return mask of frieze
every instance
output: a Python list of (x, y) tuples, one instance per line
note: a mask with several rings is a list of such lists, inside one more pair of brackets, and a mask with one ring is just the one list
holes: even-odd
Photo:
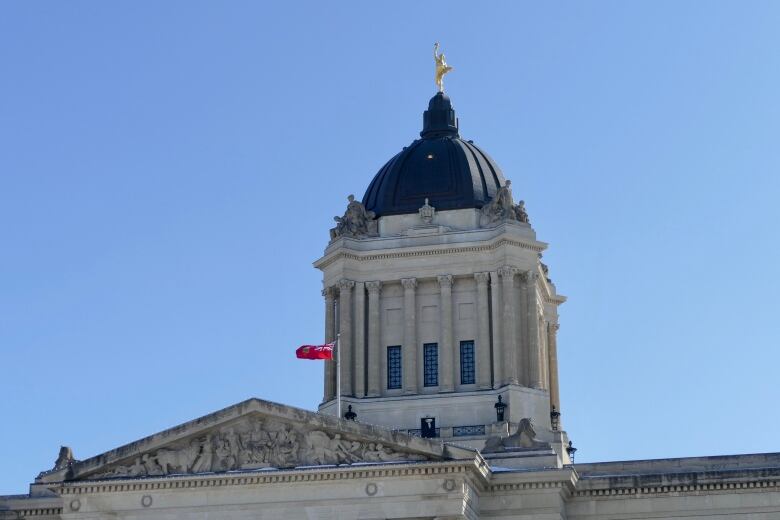
[(303, 425), (287, 423), (274, 418), (253, 417), (243, 419), (193, 438), (182, 440), (150, 452), (140, 454), (123, 463), (113, 465), (102, 471), (87, 475), (86, 479), (96, 479), (161, 476), (176, 474), (192, 474), (268, 468), (293, 468), (297, 467), (345, 464), (360, 462), (422, 461), (428, 459), (424, 455), (397, 451), (379, 442), (359, 440), (343, 434), (316, 429), (310, 429)]

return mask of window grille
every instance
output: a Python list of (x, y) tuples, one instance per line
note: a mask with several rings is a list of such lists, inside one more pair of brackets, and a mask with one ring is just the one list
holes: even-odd
[(424, 386), (427, 387), (438, 386), (438, 345), (435, 343), (429, 343), (423, 345), (424, 363)]
[(460, 341), (460, 357), (461, 379), (461, 384), (475, 384), (475, 368), (474, 345), (474, 341)]
[[(421, 429), (408, 429), (410, 430), (406, 430), (407, 434), (412, 436), (421, 437), (422, 433)], [(440, 437), (440, 428), (435, 428), (435, 435), (436, 437)]]
[(401, 346), (387, 346), (387, 389), (402, 389), (402, 371)]
[(455, 437), (470, 436), (485, 435), (485, 425), (471, 425), (469, 426), (459, 426), (453, 427), (453, 436)]

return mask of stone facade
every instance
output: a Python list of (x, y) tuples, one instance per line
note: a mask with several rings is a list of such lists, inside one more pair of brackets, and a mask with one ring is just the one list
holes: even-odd
[[(189, 520), (226, 519), (474, 519), (577, 520), (738, 518), (748, 520), (780, 519), (780, 454), (769, 454), (564, 465), (546, 443), (537, 440), (526, 424), (504, 440), (500, 449), (479, 451), (253, 399), (83, 461), (73, 460), (40, 474), (27, 495), (0, 497), (0, 519), (143, 519)], [(205, 439), (217, 440), (209, 464), (198, 464)]]

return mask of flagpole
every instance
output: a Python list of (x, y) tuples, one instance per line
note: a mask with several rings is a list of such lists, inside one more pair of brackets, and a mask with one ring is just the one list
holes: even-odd
[(336, 341), (336, 368), (337, 390), (337, 416), (340, 420), (341, 416), (341, 382), (340, 359), (340, 333), (338, 333)]

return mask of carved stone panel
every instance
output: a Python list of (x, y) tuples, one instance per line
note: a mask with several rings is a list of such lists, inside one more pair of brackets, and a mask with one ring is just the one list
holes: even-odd
[(397, 451), (381, 443), (354, 438), (349, 435), (307, 427), (301, 424), (290, 423), (274, 418), (254, 416), (242, 418), (226, 425), (174, 443), (110, 466), (105, 470), (85, 476), (89, 479), (156, 476), (270, 468), (290, 468), (304, 466), (347, 464), (362, 462), (416, 461), (428, 459), (423, 454)]

